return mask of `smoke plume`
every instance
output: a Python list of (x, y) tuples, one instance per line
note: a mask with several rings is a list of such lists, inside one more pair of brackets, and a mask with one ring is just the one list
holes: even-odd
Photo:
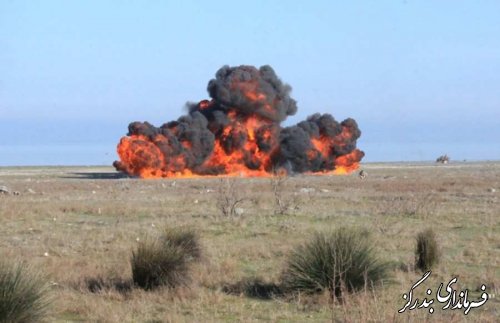
[(120, 160), (114, 162), (115, 168), (130, 175), (146, 178), (205, 175), (221, 175), (266, 176), (282, 168), (290, 173), (333, 171), (335, 173), (347, 173), (357, 169), (364, 153), (356, 148), (356, 140), (362, 135), (355, 120), (349, 118), (339, 123), (330, 114), (315, 114), (294, 126), (281, 128), (281, 122), (298, 111), (296, 101), (290, 97), (291, 87), (280, 80), (271, 67), (266, 65), (258, 69), (252, 66), (222, 67), (216, 74), (216, 78), (209, 81), (207, 89), (211, 100), (203, 100), (197, 103), (187, 103), (188, 113), (177, 120), (166, 123), (158, 128), (147, 122), (134, 122), (129, 125), (127, 135), (121, 139), (117, 149)]

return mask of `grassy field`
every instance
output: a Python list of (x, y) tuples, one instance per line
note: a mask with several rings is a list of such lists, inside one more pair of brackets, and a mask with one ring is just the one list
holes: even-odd
[[(428, 164), (367, 164), (362, 167), (369, 175), (363, 181), (355, 174), (344, 176), (319, 176), (301, 175), (288, 178), (276, 189), (284, 207), (278, 211), (272, 181), (268, 178), (235, 178), (229, 180), (236, 198), (243, 198), (234, 216), (223, 216), (219, 204), (227, 179), (214, 178), (143, 180), (122, 177), (109, 167), (16, 167), (0, 168), (0, 184), (21, 194), (0, 195), (0, 253), (3, 259), (27, 262), (49, 277), (54, 300), (48, 321), (171, 322), (269, 321), (276, 322), (414, 322), (433, 321), (460, 322), (464, 321), (495, 322), (500, 316), (500, 206), (500, 162)], [(293, 247), (305, 241), (316, 231), (327, 231), (341, 226), (350, 226), (368, 229), (381, 257), (392, 263), (392, 282), (373, 291), (368, 290), (351, 295), (342, 302), (332, 302), (327, 295), (298, 295), (266, 299), (257, 295), (248, 295), (238, 288), (243, 282), (258, 279), (265, 283), (278, 283), (288, 255)], [(138, 242), (158, 233), (163, 227), (190, 226), (199, 232), (204, 254), (202, 261), (193, 268), (191, 285), (174, 290), (143, 291), (139, 289), (123, 290), (114, 287), (116, 281), (128, 282), (131, 278), (130, 257)], [(472, 300), (479, 299), (481, 284), (485, 284), (490, 298), (483, 307), (473, 309), (466, 317), (462, 310), (440, 310), (443, 305), (435, 304), (435, 313), (420, 309), (398, 313), (405, 303), (402, 297), (423, 274), (413, 269), (416, 234), (427, 228), (434, 228), (441, 251), (441, 260), (427, 281), (415, 291), (422, 298), (427, 287), (435, 291), (442, 281), (445, 285), (454, 277), (458, 278), (456, 289), (468, 289)], [(98, 292), (93, 291), (88, 282), (98, 279), (111, 286)]]

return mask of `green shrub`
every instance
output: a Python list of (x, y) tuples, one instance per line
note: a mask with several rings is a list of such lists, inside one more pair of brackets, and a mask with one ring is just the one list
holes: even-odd
[(48, 295), (48, 285), (41, 276), (32, 272), (30, 268), (23, 264), (11, 265), (0, 261), (0, 322), (34, 322), (39, 321), (46, 315), (50, 302)]
[(415, 267), (423, 271), (427, 271), (431, 269), (434, 265), (438, 263), (439, 259), (439, 254), (438, 245), (436, 240), (434, 231), (431, 229), (427, 229), (418, 234), (416, 239), (415, 260)]
[(386, 280), (388, 276), (389, 263), (379, 261), (375, 254), (370, 240), (366, 232), (352, 229), (341, 228), (329, 233), (316, 233), (310, 241), (294, 249), (289, 258), (282, 277), (284, 286), (288, 290), (309, 293), (318, 293), (327, 290), (333, 295), (340, 297), (344, 291), (350, 292), (373, 286)]
[(131, 262), (132, 268), (132, 277), (135, 284), (147, 290), (162, 286), (173, 288), (178, 286), (187, 284), (190, 280), (189, 273), (189, 266), (190, 262), (201, 257), (201, 250), (197, 236), (194, 231), (188, 229), (178, 228), (166, 229), (160, 237), (154, 240), (149, 240), (140, 243), (136, 250), (132, 254)]

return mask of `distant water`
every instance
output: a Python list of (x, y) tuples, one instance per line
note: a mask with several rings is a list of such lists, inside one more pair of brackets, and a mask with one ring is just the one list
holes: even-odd
[[(116, 144), (82, 144), (74, 145), (66, 144), (44, 145), (0, 145), (0, 166), (12, 166), (75, 165), (111, 165), (113, 161), (117, 159)], [(358, 147), (367, 154), (362, 161), (369, 162), (414, 161), (432, 161), (442, 154), (448, 154), (452, 160), (459, 161), (500, 160), (500, 142), (495, 143), (413, 143), (409, 144), (399, 143), (359, 143)]]
[(0, 166), (34, 166), (57, 165), (63, 166), (70, 165), (111, 165), (113, 161), (117, 159), (116, 152), (116, 145), (107, 145), (101, 144), (84, 145), (80, 144), (78, 145), (60, 144), (58, 145), (22, 145), (10, 146), (0, 145)]
[(359, 148), (364, 151), (366, 155), (363, 161), (368, 162), (386, 162), (409, 161), (434, 161), (438, 157), (447, 153), (451, 160), (460, 161), (465, 161), (500, 160), (500, 141), (495, 143), (488, 142), (478, 143), (465, 143), (461, 142), (449, 143), (435, 142), (437, 143), (364, 143), (358, 144)]

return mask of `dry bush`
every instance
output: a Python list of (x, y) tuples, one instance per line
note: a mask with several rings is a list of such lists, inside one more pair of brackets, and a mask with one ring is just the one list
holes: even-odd
[(51, 301), (48, 295), (48, 285), (45, 280), (41, 275), (36, 273), (30, 268), (23, 264), (12, 265), (2, 262), (0, 264), (0, 322), (36, 322), (42, 320), (47, 313)]
[(233, 217), (238, 215), (237, 208), (242, 202), (246, 200), (241, 190), (236, 184), (236, 180), (231, 178), (223, 178), (225, 179), (220, 179), (218, 188), (216, 192), (216, 207), (224, 217)]
[(434, 265), (438, 263), (439, 259), (439, 252), (438, 245), (436, 240), (434, 231), (431, 229), (427, 229), (418, 234), (416, 239), (415, 258), (415, 267), (423, 271), (427, 271), (431, 269)]
[(285, 184), (289, 178), (285, 172), (279, 171), (275, 171), (271, 177), (270, 182), (273, 194), (274, 202), (274, 215), (281, 215), (286, 214), (290, 211), (297, 210), (299, 206), (299, 203), (297, 197), (286, 193), (285, 190)]
[(388, 278), (389, 264), (381, 261), (377, 258), (371, 241), (367, 237), (366, 231), (344, 228), (340, 228), (330, 233), (316, 233), (311, 240), (293, 250), (288, 260), (282, 279), (287, 290), (309, 293), (319, 293), (328, 290), (333, 297), (340, 297), (346, 292), (350, 292), (373, 286), (384, 281)]

